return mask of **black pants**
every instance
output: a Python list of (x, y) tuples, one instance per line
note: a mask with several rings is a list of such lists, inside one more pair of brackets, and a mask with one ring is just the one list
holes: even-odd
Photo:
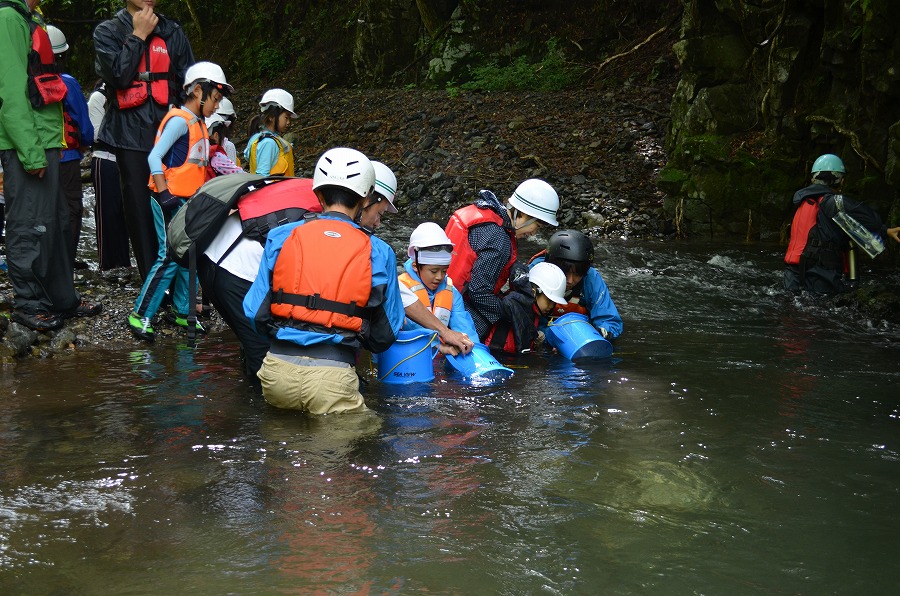
[(95, 204), (94, 211), (99, 268), (105, 270), (121, 267), (130, 267), (129, 239), (125, 220), (123, 199), (117, 163), (112, 160), (94, 156), (91, 163), (91, 170), (95, 193)]
[(83, 211), (83, 194), (81, 176), (80, 159), (60, 163), (60, 176), (62, 188), (67, 202), (69, 215), (68, 219), (69, 235), (69, 250), (72, 263), (76, 260), (77, 250), (81, 234)]
[(246, 374), (254, 380), (270, 345), (270, 338), (257, 333), (244, 313), (243, 300), (253, 283), (238, 277), (212, 262), (209, 258), (204, 255), (198, 261), (198, 274), (204, 294), (209, 297), (212, 303), (228, 325), (237, 336), (241, 344)]
[(59, 149), (45, 150), (48, 164), (42, 178), (25, 172), (15, 150), (0, 150), (0, 160), (3, 164), (6, 207), (6, 243), (8, 270), (14, 293), (13, 307), (30, 312), (41, 311), (66, 312), (78, 306), (81, 298), (74, 288), (72, 261), (69, 254), (68, 206), (60, 183)]
[(125, 220), (132, 247), (141, 278), (145, 279), (156, 260), (159, 247), (150, 205), (150, 191), (148, 187), (150, 168), (147, 160), (149, 152), (116, 148), (115, 152), (122, 186), (122, 194)]

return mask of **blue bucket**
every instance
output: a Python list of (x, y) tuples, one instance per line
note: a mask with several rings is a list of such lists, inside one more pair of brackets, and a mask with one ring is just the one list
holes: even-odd
[(491, 354), (488, 348), (483, 344), (475, 343), (470, 354), (454, 356), (448, 354), (447, 359), (453, 367), (457, 369), (462, 375), (475, 384), (490, 384), (504, 382), (514, 374), (512, 370), (500, 364)]
[(578, 313), (568, 313), (558, 318), (550, 321), (546, 329), (545, 335), (549, 344), (571, 361), (608, 358), (613, 352), (613, 347), (589, 321), (585, 315)]
[(388, 350), (377, 355), (377, 363), (378, 379), (386, 383), (403, 384), (418, 382), (429, 382), (434, 379), (433, 360), (438, 351), (436, 333), (428, 330), (400, 331), (396, 340)]

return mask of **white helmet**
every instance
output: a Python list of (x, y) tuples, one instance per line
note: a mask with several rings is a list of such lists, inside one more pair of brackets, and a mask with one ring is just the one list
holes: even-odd
[(558, 195), (551, 185), (541, 179), (528, 179), (521, 183), (509, 199), (509, 205), (521, 212), (554, 226), (558, 226), (556, 216), (560, 203)]
[(319, 159), (315, 168), (312, 187), (314, 191), (326, 186), (334, 186), (346, 188), (363, 198), (367, 197), (374, 190), (375, 182), (375, 173), (370, 160), (363, 154), (355, 149), (341, 147), (329, 149)]
[(225, 125), (226, 121), (221, 114), (215, 113), (205, 118), (205, 122), (207, 129), (211, 129), (220, 124)]
[(275, 88), (266, 91), (263, 95), (259, 103), (262, 113), (271, 106), (276, 105), (290, 113), (291, 118), (296, 118), (298, 117), (294, 110), (294, 99), (292, 95), (284, 89)]
[(372, 161), (372, 165), (375, 171), (375, 191), (385, 197), (388, 201), (389, 205), (386, 211), (389, 213), (397, 213), (398, 211), (393, 201), (396, 193), (397, 185), (397, 178), (391, 169), (383, 163), (376, 161)]
[(529, 272), (529, 281), (538, 287), (543, 294), (547, 296), (550, 300), (559, 304), (565, 304), (566, 276), (562, 270), (557, 266), (545, 261), (536, 264)]
[(217, 113), (223, 116), (226, 121), (233, 120), (236, 115), (236, 112), (232, 103), (228, 98), (223, 97), (220, 101), (219, 106)]
[(415, 257), (415, 251), (431, 247), (446, 246), (454, 246), (454, 244), (438, 224), (431, 222), (426, 222), (419, 225), (411, 234), (407, 254), (411, 257)]
[(187, 90), (193, 85), (198, 83), (209, 82), (216, 84), (223, 93), (229, 93), (233, 92), (233, 87), (228, 84), (223, 69), (218, 65), (211, 62), (202, 61), (204, 62), (198, 62), (189, 67), (185, 73), (184, 84), (184, 89)]
[(69, 46), (66, 38), (63, 32), (58, 28), (52, 25), (47, 25), (47, 31), (51, 44), (53, 54), (60, 54), (69, 49)]

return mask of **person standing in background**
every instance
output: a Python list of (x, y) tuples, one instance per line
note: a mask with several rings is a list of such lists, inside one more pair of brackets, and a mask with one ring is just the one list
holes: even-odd
[(65, 84), (56, 73), (51, 44), (40, 15), (34, 11), (41, 0), (10, 0), (0, 5), (0, 111), (0, 158), (5, 176), (4, 182), (6, 205), (6, 244), (9, 275), (14, 293), (11, 319), (36, 331), (47, 331), (61, 327), (65, 318), (76, 316), (92, 316), (100, 313), (101, 305), (83, 300), (75, 288), (71, 259), (62, 257), (68, 253), (68, 211), (60, 180), (60, 151), (64, 148), (62, 100), (66, 92)]
[(107, 84), (109, 101), (98, 139), (114, 149), (121, 180), (125, 220), (135, 257), (142, 279), (146, 278), (155, 261), (159, 249), (147, 182), (150, 176), (148, 157), (154, 145), (156, 132), (170, 105), (181, 105), (181, 87), (186, 70), (195, 60), (189, 41), (179, 23), (154, 12), (155, 0), (127, 0), (126, 6), (113, 17), (97, 26), (93, 35), (96, 54), (96, 71)]
[(89, 116), (95, 131), (95, 141), (93, 147), (91, 165), (91, 173), (95, 194), (94, 216), (99, 269), (103, 271), (120, 267), (131, 267), (129, 239), (125, 220), (121, 184), (114, 149), (99, 139), (107, 101), (105, 84), (101, 80), (88, 99)]
[(89, 117), (87, 104), (80, 85), (75, 78), (64, 72), (69, 46), (63, 31), (50, 24), (47, 29), (56, 63), (67, 89), (66, 95), (63, 101), (64, 137), (66, 148), (63, 152), (60, 161), (61, 184), (69, 207), (69, 244), (71, 260), (75, 269), (83, 269), (88, 266), (85, 262), (77, 260), (77, 251), (81, 233), (83, 213), (83, 190), (81, 178), (81, 160), (86, 150), (92, 145), (94, 137), (94, 128)]

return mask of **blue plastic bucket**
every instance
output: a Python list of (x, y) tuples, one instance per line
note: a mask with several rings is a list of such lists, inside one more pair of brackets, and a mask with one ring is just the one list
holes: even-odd
[(428, 382), (434, 380), (433, 359), (438, 352), (437, 343), (437, 333), (426, 330), (400, 331), (397, 339), (388, 350), (377, 355), (377, 363), (378, 379), (386, 383), (403, 384), (418, 382)]
[(579, 360), (608, 358), (613, 352), (613, 347), (589, 321), (585, 315), (578, 313), (569, 313), (549, 322), (545, 334), (549, 344), (570, 360), (574, 361)]
[(491, 354), (488, 348), (483, 344), (475, 343), (470, 354), (454, 356), (448, 354), (447, 359), (453, 367), (457, 369), (467, 379), (476, 384), (488, 384), (504, 382), (513, 375), (513, 371), (499, 363)]

